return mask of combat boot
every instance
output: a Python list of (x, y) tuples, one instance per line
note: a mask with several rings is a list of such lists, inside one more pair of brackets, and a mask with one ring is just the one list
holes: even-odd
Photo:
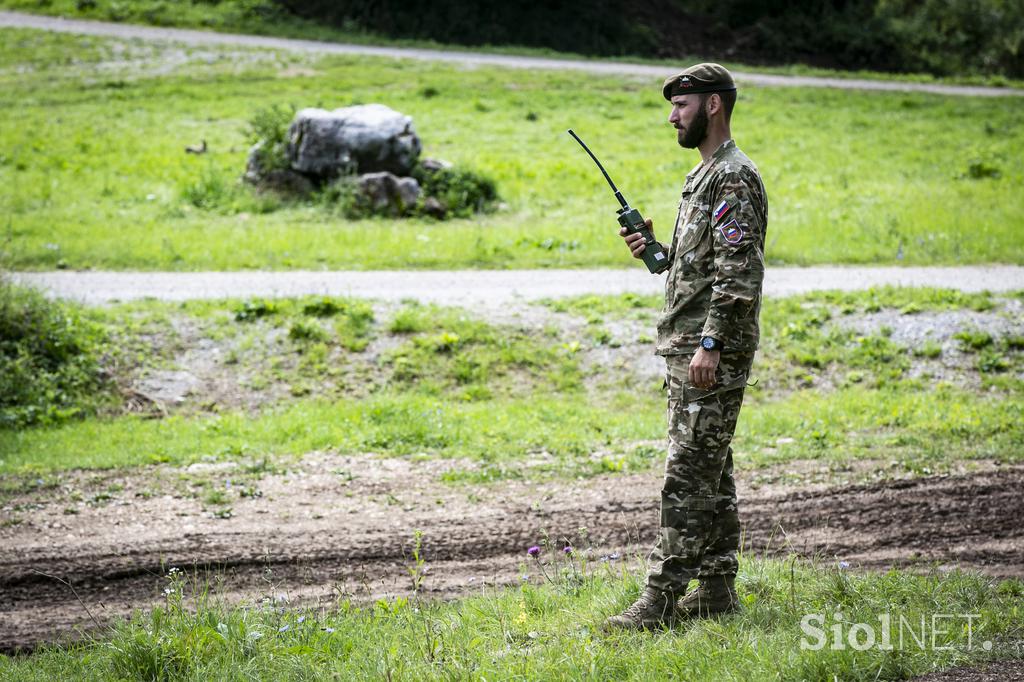
[(637, 600), (621, 614), (608, 618), (605, 622), (606, 627), (613, 629), (652, 629), (671, 624), (675, 618), (675, 604), (677, 597), (675, 593), (667, 592), (651, 587), (647, 587)]
[(739, 604), (735, 586), (735, 576), (729, 575), (717, 575), (702, 579), (697, 589), (684, 597), (677, 606), (678, 616), (685, 618), (695, 618), (728, 613), (738, 610)]

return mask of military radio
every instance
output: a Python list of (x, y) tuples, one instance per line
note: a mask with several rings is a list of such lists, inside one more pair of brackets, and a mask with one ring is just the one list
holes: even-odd
[(600, 162), (583, 141), (571, 130), (566, 131), (579, 143), (595, 162), (613, 191), (616, 198), (622, 206), (617, 211), (619, 224), (626, 229), (628, 234), (640, 233), (644, 239), (645, 249), (641, 255), (642, 259), (650, 272), (656, 274), (665, 270), (669, 265), (667, 255), (660, 243), (655, 240), (652, 231), (647, 227), (644, 219), (637, 209), (630, 207), (622, 194), (617, 188)]

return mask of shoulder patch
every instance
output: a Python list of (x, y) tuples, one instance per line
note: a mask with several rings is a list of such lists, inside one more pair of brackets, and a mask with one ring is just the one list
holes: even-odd
[(712, 212), (712, 223), (717, 223), (733, 210), (739, 203), (739, 201), (735, 194), (730, 193), (718, 204), (717, 204)]
[(740, 242), (744, 236), (744, 232), (735, 219), (733, 219), (728, 223), (719, 227), (719, 230), (726, 241), (731, 244), (736, 244)]

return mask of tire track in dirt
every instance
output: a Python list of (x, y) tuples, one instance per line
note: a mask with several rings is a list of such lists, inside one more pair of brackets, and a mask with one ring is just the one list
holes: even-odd
[[(421, 463), (360, 488), (349, 498), (318, 484), (316, 475), (288, 496), (275, 495), (272, 519), (242, 510), (238, 523), (183, 534), (153, 518), (157, 531), (138, 535), (125, 547), (126, 533), (113, 526), (96, 528), (93, 542), (65, 543), (55, 534), (40, 541), (28, 527), (5, 541), (0, 563), (0, 650), (10, 652), (74, 635), (73, 628), (96, 629), (83, 603), (99, 623), (162, 603), (167, 570), (174, 565), (227, 601), (274, 599), (297, 605), (330, 607), (340, 595), (359, 600), (409, 593), (413, 529), (423, 529), (422, 553), (429, 566), (422, 592), (428, 597), (447, 598), (472, 592), (482, 585), (505, 585), (519, 580), (527, 548), (546, 532), (557, 545), (560, 538), (577, 538), (580, 527), (585, 527), (598, 565), (614, 554), (633, 560), (644, 553), (656, 536), (658, 473), (605, 476), (585, 481), (505, 484), (473, 489), (433, 484), (420, 488), (424, 496), (445, 502), (397, 509), (371, 501), (370, 491), (406, 494), (408, 479), (428, 464)], [(1019, 493), (1024, 480), (1024, 467), (1004, 467), (985, 472), (813, 490), (777, 489), (746, 494), (741, 501), (747, 547), (758, 554), (783, 555), (794, 553), (829, 561), (841, 559), (858, 568), (960, 566), (1000, 577), (1024, 575), (1024, 498)], [(343, 524), (292, 518), (281, 512), (311, 496), (319, 503), (333, 497), (349, 521)], [(103, 509), (89, 523), (108, 521), (123, 511)], [(128, 511), (145, 519), (151, 509)]]

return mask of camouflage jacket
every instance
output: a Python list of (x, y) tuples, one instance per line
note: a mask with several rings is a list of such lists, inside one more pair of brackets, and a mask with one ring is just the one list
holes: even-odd
[(687, 175), (669, 252), (670, 266), (667, 277), (665, 306), (658, 324), (657, 355), (688, 354), (694, 352), (702, 336), (711, 336), (723, 342), (726, 350), (755, 350), (759, 340), (759, 316), (764, 268), (764, 243), (767, 224), (767, 198), (756, 165), (730, 140), (719, 147), (707, 163), (701, 163)]

